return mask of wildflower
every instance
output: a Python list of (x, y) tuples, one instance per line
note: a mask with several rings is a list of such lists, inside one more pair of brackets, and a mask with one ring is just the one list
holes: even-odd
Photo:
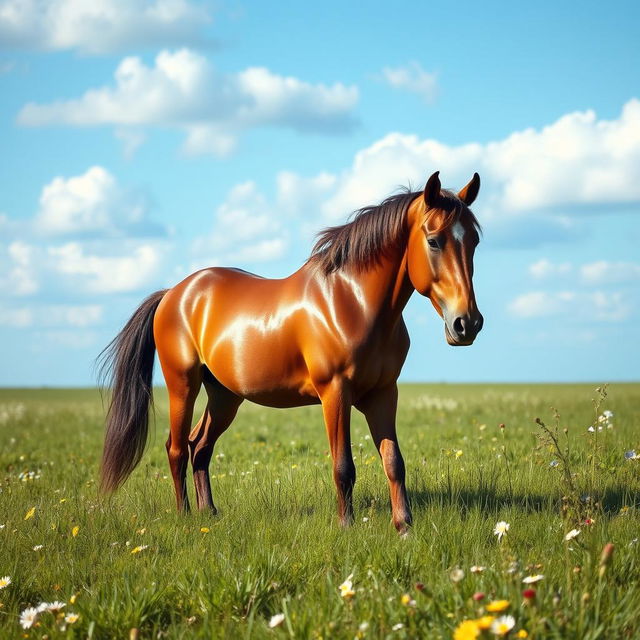
[(593, 425), (591, 426), (589, 426), (587, 430), (588, 432), (593, 433), (595, 432), (595, 429)]
[(486, 610), (491, 613), (499, 613), (504, 611), (510, 606), (510, 602), (507, 600), (495, 600), (487, 604)]
[(611, 543), (607, 543), (603, 548), (600, 559), (599, 570), (599, 576), (602, 578), (607, 568), (611, 563), (615, 546)]
[(75, 613), (71, 612), (65, 616), (65, 622), (69, 624), (73, 624), (78, 621), (79, 617), (79, 615)]
[(536, 590), (532, 588), (529, 588), (524, 590), (522, 594), (525, 601), (525, 603), (529, 603), (529, 604), (535, 600), (536, 594)]
[(20, 623), (23, 629), (27, 629), (31, 628), (36, 621), (39, 611), (33, 607), (29, 607), (21, 612), (20, 619)]
[(624, 506), (620, 508), (620, 515), (625, 515), (628, 513), (629, 509), (629, 507), (628, 506)]
[(569, 541), (571, 540), (580, 534), (580, 530), (578, 529), (572, 529), (572, 530), (568, 532), (565, 536), (565, 541)]
[(626, 460), (635, 460), (639, 458), (639, 457), (635, 451), (636, 450), (630, 450), (625, 452), (624, 456)]
[(465, 571), (458, 567), (455, 568), (450, 571), (450, 578), (452, 582), (457, 583), (461, 581), (464, 577), (465, 573), (463, 572)]
[(350, 574), (347, 578), (339, 587), (341, 597), (349, 599), (355, 595), (355, 591), (353, 589), (353, 585), (352, 580), (353, 574)]
[(363, 522), (368, 522), (369, 520), (370, 519), (366, 516), (365, 515), (362, 519)]
[(78, 526), (74, 526), (71, 531), (72, 537), (77, 537), (78, 533), (79, 533), (80, 527)]
[(208, 533), (210, 532), (210, 528), (208, 527), (204, 527), (204, 526), (200, 528), (200, 532), (203, 533)]
[(135, 554), (139, 553), (144, 550), (148, 548), (148, 545), (140, 545), (135, 547), (132, 549), (131, 554)]
[(528, 638), (529, 634), (528, 633), (525, 629), (521, 629), (515, 634), (515, 638), (521, 639), (525, 639)]
[(482, 601), (485, 597), (485, 594), (482, 592), (475, 592), (472, 597), (472, 599), (477, 602), (478, 602)]
[(605, 419), (606, 420), (610, 420), (614, 415), (614, 413), (610, 410), (605, 410), (602, 415)]
[[(24, 519), (25, 521), (33, 517), (35, 513), (36, 509), (36, 507), (35, 506), (30, 509), (29, 509), (25, 515)], [(28, 608), (27, 610), (24, 611), (28, 611)]]
[(423, 583), (421, 582), (416, 582), (415, 585), (416, 590), (420, 591), (420, 592), (424, 591), (425, 587)]
[(515, 621), (514, 616), (508, 615), (506, 616), (502, 616), (493, 622), (490, 628), (491, 632), (495, 635), (502, 636), (508, 634), (515, 625)]
[(484, 615), (476, 620), (476, 624), (477, 624), (480, 630), (486, 630), (490, 628), (495, 618), (494, 616), (488, 615)]
[(410, 595), (406, 593), (401, 596), (401, 602), (404, 606), (411, 607), (415, 607), (416, 605), (416, 601), (412, 599)]
[(461, 450), (456, 450), (455, 453), (455, 457), (456, 459), (460, 458), (463, 454), (463, 451)]
[(269, 622), (269, 628), (274, 628), (280, 625), (285, 620), (285, 616), (283, 613), (279, 613), (272, 616)]
[(498, 537), (498, 541), (500, 542), (502, 538), (508, 531), (510, 527), (510, 524), (504, 521), (500, 521), (496, 523), (493, 533)]
[(33, 547), (33, 551), (38, 551), (42, 549), (43, 547), (43, 545), (42, 544), (38, 544)]
[(9, 576), (5, 576), (1, 578), (0, 579), (0, 589), (3, 589), (9, 586), (12, 582), (11, 577)]
[(557, 467), (559, 464), (560, 463), (556, 460), (552, 460), (549, 464), (550, 467), (553, 468)]
[(475, 620), (466, 620), (461, 622), (455, 630), (453, 636), (454, 640), (474, 640), (479, 637), (481, 631)]
[(589, 526), (595, 523), (595, 520), (591, 518), (585, 518), (585, 521), (584, 519), (583, 524)]
[(475, 574), (484, 572), (487, 568), (484, 566), (480, 566), (474, 565), (470, 567), (470, 572)]
[(50, 612), (55, 613), (63, 609), (66, 605), (66, 603), (58, 601), (56, 601), (49, 603), (43, 603), (38, 607), (43, 609), (41, 610)]
[(528, 576), (524, 578), (523, 578), (522, 582), (526, 584), (533, 584), (540, 581), (540, 580), (544, 579), (544, 575), (540, 574), (535, 574), (537, 575)]
[(4, 529), (6, 525), (5, 524), (1, 524), (3, 525), (0, 525), (0, 530)]
[(402, 623), (398, 623), (394, 625), (393, 624), (392, 629), (393, 631), (397, 631), (402, 629), (404, 628), (404, 624)]

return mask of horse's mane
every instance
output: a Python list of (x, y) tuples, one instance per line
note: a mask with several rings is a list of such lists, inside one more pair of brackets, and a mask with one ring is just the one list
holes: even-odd
[[(421, 191), (415, 192), (405, 188), (402, 192), (392, 195), (376, 206), (368, 206), (355, 211), (346, 224), (325, 228), (319, 233), (310, 258), (326, 274), (351, 266), (359, 270), (365, 270), (378, 263), (385, 256), (398, 247), (406, 237), (408, 229), (406, 212), (413, 199), (422, 195)], [(437, 225), (438, 230), (443, 230), (455, 223), (463, 212), (470, 216), (474, 227), (480, 232), (480, 226), (474, 215), (453, 192), (442, 189), (437, 211), (441, 213)]]

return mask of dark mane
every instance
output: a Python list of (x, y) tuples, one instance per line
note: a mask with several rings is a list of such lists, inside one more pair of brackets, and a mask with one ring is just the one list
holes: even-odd
[[(311, 253), (311, 259), (326, 275), (350, 265), (359, 270), (365, 270), (379, 262), (381, 258), (400, 246), (407, 234), (406, 213), (412, 201), (423, 193), (406, 190), (385, 199), (381, 204), (362, 208), (354, 212), (347, 224), (325, 228), (321, 231)], [(456, 222), (463, 210), (472, 217), (472, 223), (479, 232), (481, 227), (474, 215), (459, 199), (453, 192), (442, 190), (440, 207), (445, 213), (437, 228), (443, 230)]]

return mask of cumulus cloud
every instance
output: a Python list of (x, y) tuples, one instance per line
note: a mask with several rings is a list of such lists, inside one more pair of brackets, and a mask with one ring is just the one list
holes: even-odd
[(38, 212), (34, 220), (34, 229), (41, 234), (55, 236), (71, 235), (80, 236), (154, 235), (162, 232), (161, 228), (150, 223), (147, 216), (147, 200), (141, 193), (122, 187), (107, 170), (99, 166), (95, 166), (88, 169), (84, 174), (67, 178), (59, 176), (43, 187), (40, 198)]
[(385, 67), (382, 69), (381, 76), (384, 82), (395, 89), (402, 90), (416, 94), (422, 98), (427, 104), (431, 104), (435, 101), (438, 92), (437, 73), (425, 71), (418, 62), (412, 61), (405, 66), (395, 67)]
[(174, 51), (163, 50), (157, 56), (153, 66), (147, 66), (139, 57), (126, 57), (115, 70), (115, 85), (88, 90), (81, 98), (44, 104), (28, 103), (18, 113), (18, 123), (27, 126), (62, 125), (75, 126), (118, 125), (121, 137), (125, 127), (151, 126), (176, 128), (186, 132), (184, 151), (193, 154), (210, 153), (222, 156), (233, 150), (238, 135), (244, 130), (264, 126), (279, 126), (302, 132), (341, 133), (351, 130), (357, 122), (352, 113), (358, 99), (358, 89), (338, 83), (332, 85), (310, 84), (296, 78), (279, 76), (264, 68), (250, 68), (236, 74), (224, 74), (215, 70), (205, 57), (189, 49)]
[(288, 246), (289, 236), (281, 218), (275, 213), (274, 208), (252, 180), (233, 186), (225, 200), (216, 210), (211, 233), (194, 240), (192, 247), (194, 259), (192, 268), (222, 265), (231, 266), (235, 263), (255, 263), (273, 261), (283, 256)]
[(600, 291), (592, 292), (562, 291), (557, 292), (539, 291), (531, 291), (518, 296), (509, 303), (508, 310), (514, 316), (521, 318), (536, 318), (556, 316), (571, 316), (580, 320), (588, 321), (595, 320), (599, 321), (620, 322), (625, 320), (630, 316), (632, 311), (627, 298), (620, 292), (604, 292)]
[(640, 101), (634, 98), (625, 104), (619, 117), (609, 121), (598, 119), (593, 111), (568, 113), (542, 129), (527, 129), (485, 144), (470, 143), (454, 146), (432, 139), (421, 139), (415, 135), (390, 133), (356, 154), (352, 164), (337, 177), (335, 190), (322, 207), (327, 218), (337, 219), (366, 203), (377, 202), (402, 184), (411, 184), (416, 188), (421, 188), (431, 172), (438, 169), (445, 184), (462, 187), (476, 170), (482, 176), (483, 186), (477, 206), (483, 220), (501, 221), (541, 211), (555, 219), (559, 230), (566, 229), (576, 212), (598, 211), (607, 206), (637, 204), (640, 200), (640, 182), (637, 178), (637, 168), (640, 164)]
[(543, 258), (529, 266), (528, 270), (530, 275), (537, 279), (544, 279), (552, 277), (568, 275), (572, 270), (572, 266), (569, 262), (559, 263), (554, 263), (545, 258)]
[(1, 0), (0, 5), (0, 41), (4, 48), (35, 49), (48, 51), (74, 49), (86, 54), (100, 54), (135, 48), (207, 43), (201, 28), (212, 20), (204, 5), (186, 0), (94, 0), (87, 2), (80, 0)]
[(637, 283), (640, 279), (640, 264), (629, 262), (613, 262), (602, 260), (583, 265), (580, 269), (581, 278), (585, 283), (598, 285), (616, 283), (629, 282), (633, 282)]
[(103, 316), (103, 309), (101, 305), (91, 304), (93, 305), (39, 305), (32, 307), (6, 308), (0, 307), (0, 326), (6, 326), (20, 328), (35, 326), (44, 327), (68, 327), (85, 328), (101, 323)]

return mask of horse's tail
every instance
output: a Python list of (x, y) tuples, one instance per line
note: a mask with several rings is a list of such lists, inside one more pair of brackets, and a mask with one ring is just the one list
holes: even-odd
[(122, 484), (140, 461), (147, 442), (149, 409), (152, 399), (152, 378), (155, 352), (156, 348), (153, 333), (153, 320), (156, 310), (167, 290), (163, 290), (154, 293), (143, 302), (119, 333), (102, 352), (98, 358), (100, 382), (113, 388), (107, 416), (105, 438), (102, 458), (100, 487), (102, 492), (111, 493)]

